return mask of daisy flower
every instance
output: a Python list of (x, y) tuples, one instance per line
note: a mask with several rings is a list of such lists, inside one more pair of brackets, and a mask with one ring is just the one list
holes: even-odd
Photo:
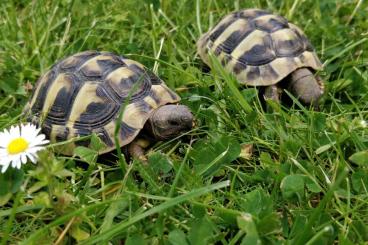
[(41, 145), (47, 144), (49, 141), (45, 139), (45, 134), (39, 134), (41, 129), (31, 124), (26, 124), (18, 126), (13, 126), (8, 130), (6, 129), (2, 132), (0, 132), (0, 162), (1, 172), (3, 173), (7, 170), (10, 165), (14, 168), (20, 169), (22, 164), (24, 164), (27, 162), (27, 158), (36, 164), (37, 159), (37, 155), (36, 153), (45, 147)]

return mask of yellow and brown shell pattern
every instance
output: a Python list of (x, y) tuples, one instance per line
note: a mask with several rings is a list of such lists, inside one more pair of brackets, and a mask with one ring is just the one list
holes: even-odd
[(309, 67), (315, 70), (322, 70), (322, 65), (315, 52), (311, 44), (303, 32), (295, 25), (287, 21), (284, 17), (272, 14), (268, 11), (256, 9), (248, 9), (240, 11), (234, 12), (224, 17), (216, 26), (200, 37), (197, 43), (197, 49), (200, 56), (205, 63), (211, 67), (210, 54), (217, 57), (226, 70), (235, 74), (239, 82), (244, 84), (256, 86), (267, 86), (277, 83), (298, 68), (305, 67)]
[[(37, 81), (33, 94), (25, 109), (30, 121), (41, 126), (44, 134), (53, 142), (58, 142), (81, 136), (85, 136), (96, 133), (106, 146), (100, 153), (107, 152), (115, 149), (114, 138), (114, 133), (117, 122), (120, 129), (118, 136), (120, 147), (129, 144), (138, 134), (154, 110), (162, 105), (179, 102), (180, 97), (166, 86), (164, 82), (138, 62), (107, 52), (87, 51), (66, 58), (56, 64)], [(57, 150), (66, 155), (72, 155), (75, 147), (79, 145), (88, 146), (91, 140), (84, 140), (67, 144)], [(123, 110), (122, 120), (118, 122), (119, 112)]]

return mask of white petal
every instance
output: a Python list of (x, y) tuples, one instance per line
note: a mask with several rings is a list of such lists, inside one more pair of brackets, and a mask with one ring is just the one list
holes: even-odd
[(27, 149), (27, 152), (31, 153), (35, 153), (39, 151), (44, 149), (44, 147), (40, 146), (34, 146), (34, 147)]
[(6, 165), (3, 165), (1, 168), (1, 172), (4, 173), (6, 173), (4, 172), (8, 169), (9, 165), (10, 164)]
[(23, 164), (27, 163), (27, 159), (26, 154), (21, 154), (20, 159), (21, 157), (21, 163)]
[(40, 145), (45, 138), (45, 135), (41, 134), (37, 136), (36, 137), (31, 139), (30, 144), (30, 146)]
[(20, 136), (20, 130), (18, 126), (13, 126), (15, 125), (11, 126), (10, 131), (10, 135), (15, 138), (19, 138)]
[(13, 168), (17, 167), (18, 163), (19, 161), (20, 163), (20, 154), (16, 154), (14, 155), (9, 155), (10, 161), (11, 161), (11, 165)]
[(20, 158), (18, 159), (19, 161), (17, 163), (17, 168), (20, 169), (21, 169), (22, 163)]
[(41, 131), (41, 128), (37, 128), (36, 125), (32, 125), (31, 127), (33, 131), (34, 131), (36, 135), (40, 133), (39, 132)]
[(29, 124), (25, 125), (24, 125), (22, 129), (22, 136), (26, 138), (30, 141), (35, 138), (41, 129), (37, 129), (36, 126)]
[(7, 158), (7, 162), (8, 160), (10, 165), (11, 163), (14, 159), (18, 158), (18, 156), (16, 155), (8, 155)]
[(3, 148), (0, 148), (0, 162), (3, 156), (4, 157), (8, 155), (8, 153), (7, 149)]
[(45, 139), (47, 137), (43, 134), (38, 134), (40, 135), (37, 135), (36, 139), (39, 141), (41, 141)]
[(31, 162), (35, 164), (37, 162), (37, 158), (34, 154), (30, 153), (27, 153), (27, 157), (29, 158)]
[(4, 129), (2, 133), (5, 135), (3, 136), (8, 135), (9, 135), (9, 131), (6, 129)]
[(10, 158), (6, 156), (7, 157), (2, 157), (1, 162), (0, 160), (0, 165), (6, 166), (10, 164), (11, 160)]
[(41, 145), (45, 145), (50, 143), (50, 141), (46, 139), (47, 140), (43, 140), (40, 144)]
[(26, 126), (23, 126), (21, 129), (21, 137), (25, 139), (29, 142), (33, 139), (34, 139), (36, 135), (34, 131), (30, 128)]
[(19, 157), (17, 158), (12, 159), (11, 167), (12, 166), (14, 168), (18, 168), (18, 165), (20, 165), (20, 158)]
[(0, 141), (0, 147), (7, 148), (8, 145), (13, 138), (10, 134), (3, 134)]
[(33, 131), (38, 132), (42, 129), (40, 128), (36, 128), (38, 127), (34, 124), (29, 124)]

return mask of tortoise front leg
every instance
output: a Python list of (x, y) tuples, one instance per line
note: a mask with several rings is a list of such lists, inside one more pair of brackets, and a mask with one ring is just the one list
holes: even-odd
[(135, 139), (135, 140), (131, 142), (128, 146), (128, 152), (132, 158), (138, 159), (139, 160), (143, 162), (147, 162), (148, 159), (147, 158), (145, 154), (145, 149), (149, 146), (150, 142), (148, 140), (142, 139)]
[(268, 86), (267, 86), (264, 91), (263, 97), (266, 103), (266, 110), (267, 112), (271, 112), (273, 111), (271, 106), (268, 103), (267, 105), (267, 100), (271, 100), (279, 104), (281, 103), (281, 95), (283, 91), (283, 89), (281, 88), (276, 84)]
[(267, 103), (267, 100), (271, 100), (279, 104), (281, 103), (281, 97), (283, 90), (283, 89), (276, 84), (275, 84), (273, 85), (272, 85), (265, 87), (263, 96), (265, 103), (265, 108), (268, 113), (272, 113), (274, 111), (271, 105)]
[(276, 84), (268, 86), (267, 86), (264, 91), (264, 92), (263, 96), (265, 100), (272, 100), (277, 103), (280, 103), (281, 101), (282, 88), (281, 88)]

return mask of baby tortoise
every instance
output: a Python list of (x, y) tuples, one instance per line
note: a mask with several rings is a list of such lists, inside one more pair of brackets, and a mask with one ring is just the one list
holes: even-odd
[(284, 17), (272, 14), (268, 11), (257, 9), (247, 9), (234, 12), (224, 17), (216, 26), (200, 37), (197, 43), (197, 50), (201, 58), (207, 65), (211, 67), (210, 54), (218, 58), (224, 68), (235, 75), (238, 81), (243, 84), (253, 86), (264, 86), (264, 97), (279, 102), (284, 88), (288, 90), (304, 104), (318, 106), (318, 101), (324, 91), (324, 87), (323, 83), (319, 77), (315, 75), (315, 72), (322, 69), (322, 65), (315, 52), (313, 47), (303, 32), (295, 25), (287, 21)]
[[(193, 124), (193, 117), (188, 107), (177, 104), (181, 98), (166, 86), (164, 82), (138, 62), (108, 52), (86, 51), (68, 57), (57, 63), (37, 81), (33, 94), (24, 111), (28, 114), (28, 120), (42, 127), (42, 132), (53, 142), (64, 141), (75, 137), (90, 135), (94, 133), (104, 142), (105, 146), (99, 153), (105, 153), (115, 149), (114, 133), (117, 123), (119, 128), (118, 139), (120, 146), (128, 146), (128, 151), (133, 157), (144, 158), (144, 148), (148, 145), (141, 138), (160, 140), (170, 139), (190, 130)], [(75, 147), (79, 145), (90, 146), (90, 140), (70, 142), (56, 149), (64, 155), (72, 155)], [(121, 109), (123, 111), (122, 120), (118, 121)]]

